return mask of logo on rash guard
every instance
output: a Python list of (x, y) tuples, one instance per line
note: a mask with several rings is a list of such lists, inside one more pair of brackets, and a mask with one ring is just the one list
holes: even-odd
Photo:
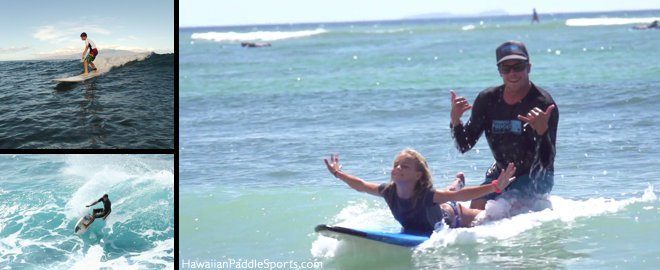
[(522, 133), (522, 122), (519, 120), (493, 120), (492, 125), (492, 132), (495, 134), (505, 134), (510, 133), (518, 135)]

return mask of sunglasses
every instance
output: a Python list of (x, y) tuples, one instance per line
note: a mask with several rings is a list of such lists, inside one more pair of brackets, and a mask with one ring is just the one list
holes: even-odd
[(512, 70), (515, 72), (520, 72), (526, 69), (528, 62), (526, 61), (524, 61), (517, 64), (509, 66), (499, 65), (498, 64), (498, 69), (501, 75), (502, 74), (507, 74)]

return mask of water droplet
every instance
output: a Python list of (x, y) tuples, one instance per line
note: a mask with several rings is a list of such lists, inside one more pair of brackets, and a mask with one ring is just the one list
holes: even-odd
[(411, 61), (411, 57), (409, 57), (408, 56), (407, 61)]
[(301, 81), (302, 80), (301, 77), (297, 77), (297, 81)]
[(560, 55), (561, 53), (561, 51), (560, 50), (556, 50), (555, 53), (556, 55)]
[(587, 48), (584, 48), (581, 50), (586, 51), (587, 51)]
[(551, 53), (552, 51), (551, 47), (550, 49), (549, 47), (547, 50), (548, 53)]
[(358, 56), (354, 55), (353, 58), (355, 60), (359, 59), (358, 58)]
[(608, 174), (607, 170), (604, 170), (603, 173), (603, 175), (607, 175)]

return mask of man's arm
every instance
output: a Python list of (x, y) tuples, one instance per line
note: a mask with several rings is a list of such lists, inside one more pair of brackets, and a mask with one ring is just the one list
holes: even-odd
[(486, 103), (482, 94), (479, 94), (475, 100), (471, 110), (472, 110), (470, 118), (466, 125), (459, 122), (457, 125), (454, 120), (451, 126), (452, 126), (452, 136), (455, 142), (457, 149), (462, 153), (469, 151), (477, 142), (484, 130), (485, 116), (485, 107)]
[(537, 143), (537, 159), (541, 162), (542, 166), (546, 168), (553, 164), (555, 159), (556, 151), (556, 137), (559, 117), (559, 113), (558, 109), (555, 103), (555, 107), (548, 122), (548, 131), (543, 135), (538, 138)]
[(86, 206), (86, 207), (90, 207), (100, 202), (102, 202), (103, 198), (100, 199), (92, 204)]
[(88, 49), (87, 42), (85, 45), (85, 48), (82, 54), (82, 57), (80, 58), (84, 58), (87, 53)]

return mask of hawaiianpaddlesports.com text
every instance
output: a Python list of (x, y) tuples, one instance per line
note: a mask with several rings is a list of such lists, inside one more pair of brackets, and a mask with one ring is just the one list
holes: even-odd
[(181, 269), (271, 269), (269, 270), (278, 269), (321, 269), (323, 266), (322, 262), (312, 261), (295, 261), (291, 260), (287, 261), (277, 261), (266, 259), (259, 260), (255, 259), (238, 259), (228, 258), (224, 260), (181, 260)]

